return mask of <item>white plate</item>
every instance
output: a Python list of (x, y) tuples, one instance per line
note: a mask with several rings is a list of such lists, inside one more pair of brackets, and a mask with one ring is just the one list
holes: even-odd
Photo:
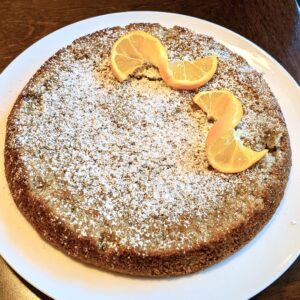
[[(251, 297), (270, 284), (287, 269), (298, 256), (300, 247), (300, 201), (298, 200), (300, 192), (300, 160), (297, 156), (300, 152), (300, 141), (298, 131), (300, 127), (300, 88), (289, 74), (268, 54), (244, 38), (224, 28), (202, 20), (181, 15), (157, 12), (128, 12), (101, 16), (82, 21), (63, 28), (38, 41), (19, 56), (6, 68), (0, 77), (0, 150), (0, 189), (1, 193), (0, 212), (0, 253), (15, 271), (43, 292), (55, 298), (62, 299), (182, 299), (242, 299)], [(291, 140), (293, 155), (293, 165), (285, 197), (276, 213), (266, 227), (246, 246), (231, 257), (216, 265), (193, 275), (170, 279), (145, 279), (128, 277), (102, 271), (80, 263), (66, 256), (42, 240), (19, 212), (9, 194), (3, 168), (3, 154), (6, 118), (19, 92), (41, 64), (58, 50), (80, 36), (108, 27), (118, 25), (122, 26), (133, 22), (157, 22), (168, 27), (179, 25), (189, 28), (199, 33), (210, 35), (244, 57), (254, 67), (265, 74), (266, 79), (279, 102), (287, 122)]]

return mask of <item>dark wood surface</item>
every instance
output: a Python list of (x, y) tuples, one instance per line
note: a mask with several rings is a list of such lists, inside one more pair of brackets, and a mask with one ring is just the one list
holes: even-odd
[[(299, 84), (300, 80), (300, 29), (299, 8), (294, 0), (204, 0), (182, 0), (178, 1), (168, 0), (143, 0), (137, 1), (123, 0), (97, 1), (83, 0), (77, 1), (73, 0), (37, 0), (33, 1), (17, 0), (0, 0), (0, 73), (19, 54), (33, 43), (53, 31), (76, 21), (95, 16), (115, 12), (135, 10), (151, 10), (173, 12), (184, 14), (208, 20), (237, 32), (257, 44), (268, 52), (283, 65)], [(6, 300), (41, 299), (49, 299), (21, 278), (8, 267), (0, 257), (0, 299)], [(300, 259), (298, 259), (289, 270), (269, 287), (253, 299), (300, 299)]]

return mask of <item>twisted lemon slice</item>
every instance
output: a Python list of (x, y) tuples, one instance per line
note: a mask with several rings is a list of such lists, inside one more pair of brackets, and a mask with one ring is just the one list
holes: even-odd
[(212, 118), (217, 121), (209, 131), (206, 142), (206, 152), (208, 160), (212, 167), (224, 173), (235, 173), (240, 172), (250, 167), (264, 156), (269, 151), (265, 149), (259, 152), (251, 150), (250, 148), (244, 146), (240, 140), (238, 135), (234, 128), (238, 125), (243, 115), (242, 107), (240, 102), (231, 92), (224, 90), (219, 90), (215, 91), (211, 91), (198, 93), (193, 100), (203, 111), (207, 113), (208, 117)]
[(118, 39), (112, 47), (110, 60), (112, 72), (117, 79), (121, 82), (123, 81), (138, 68), (147, 62), (152, 64), (157, 67), (162, 77), (166, 84), (175, 89), (186, 89), (188, 90), (195, 89), (203, 85), (210, 80), (216, 71), (217, 67), (217, 56), (211, 56), (191, 61), (168, 61), (168, 56), (166, 48), (162, 44), (159, 39), (143, 31), (133, 31)]

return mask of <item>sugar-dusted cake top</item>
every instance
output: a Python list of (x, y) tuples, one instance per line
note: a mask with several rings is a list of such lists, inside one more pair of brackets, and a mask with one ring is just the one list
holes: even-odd
[[(219, 233), (226, 232), (235, 224), (248, 217), (252, 209), (263, 207), (263, 193), (273, 179), (272, 170), (285, 154), (281, 150), (281, 138), (287, 131), (277, 102), (261, 75), (249, 66), (246, 61), (209, 37), (193, 33), (179, 27), (167, 29), (157, 25), (141, 24), (120, 28), (107, 29), (77, 40), (50, 60), (28, 85), (19, 98), (19, 106), (15, 111), (10, 126), (17, 129), (9, 141), (11, 147), (19, 151), (33, 194), (43, 199), (59, 218), (81, 235), (95, 238), (103, 250), (133, 249), (140, 254), (155, 250), (187, 249), (199, 243), (208, 241)], [(134, 29), (142, 29), (160, 38), (172, 59), (193, 59), (213, 54), (218, 56), (218, 69), (213, 79), (199, 90), (226, 89), (231, 91), (240, 99), (245, 114), (238, 129), (244, 143), (256, 150), (267, 148), (271, 150), (262, 160), (248, 170), (238, 174), (222, 174), (209, 167), (205, 153), (205, 141), (208, 131), (212, 125), (203, 112), (194, 105), (192, 99), (194, 92), (172, 90), (162, 81), (155, 67), (145, 66), (128, 80), (122, 83), (117, 82), (110, 70), (109, 55), (112, 44), (123, 34)]]

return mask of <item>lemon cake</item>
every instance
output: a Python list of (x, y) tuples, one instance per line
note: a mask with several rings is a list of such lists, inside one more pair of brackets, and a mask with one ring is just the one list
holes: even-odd
[[(108, 28), (77, 39), (70, 45), (60, 50), (45, 63), (30, 80), (17, 99), (8, 119), (5, 152), (5, 167), (7, 179), (15, 203), (27, 219), (44, 239), (68, 255), (106, 270), (141, 276), (171, 276), (192, 273), (218, 262), (238, 250), (254, 237), (273, 215), (283, 196), (291, 165), (291, 153), (288, 133), (282, 113), (276, 99), (262, 75), (252, 68), (244, 59), (210, 37), (198, 34), (181, 27), (165, 28), (158, 24), (132, 24), (125, 27)], [(165, 84), (156, 68), (147, 64), (140, 68), (125, 81), (119, 83), (112, 73), (109, 60), (111, 49), (116, 39), (133, 30), (143, 30), (158, 38), (167, 49), (170, 59), (189, 60), (216, 54), (218, 61), (217, 71), (209, 82), (195, 91), (176, 91)], [(226, 174), (213, 169), (208, 163), (205, 151), (205, 141), (212, 123), (193, 101), (196, 92), (223, 89), (231, 91), (241, 102), (244, 115), (236, 130), (245, 145), (256, 151), (268, 149), (268, 153), (259, 161), (245, 171), (234, 174)]]

